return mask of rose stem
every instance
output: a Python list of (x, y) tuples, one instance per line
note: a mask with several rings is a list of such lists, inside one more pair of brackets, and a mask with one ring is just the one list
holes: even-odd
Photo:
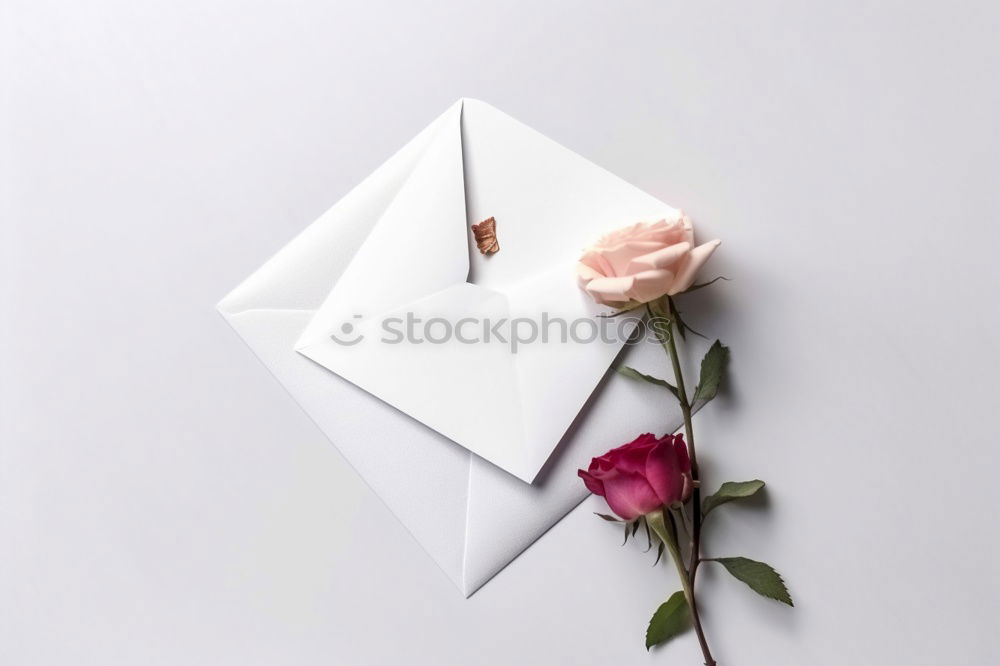
[[(690, 610), (692, 620), (705, 660), (705, 666), (716, 666), (717, 663), (711, 655), (701, 624), (692, 582), (684, 565), (677, 542), (676, 533), (676, 528), (673, 517), (669, 515), (669, 509), (666, 518), (663, 510), (657, 510), (646, 515), (647, 522), (665, 545), (669, 551), (678, 573), (684, 594)], [(664, 521), (669, 521), (669, 527)]]
[[(654, 330), (657, 334), (671, 362), (675, 378), (678, 398), (683, 415), (693, 483), (692, 506), (692, 544), (688, 574), (691, 591), (690, 602), (693, 623), (706, 661), (706, 666), (714, 666), (715, 662), (710, 653), (701, 624), (693, 591), (697, 569), (700, 562), (701, 509), (699, 475), (690, 405), (688, 399), (678, 352), (675, 343), (674, 329), (680, 330), (679, 325), (672, 318), (668, 316), (668, 329), (664, 335), (654, 325)], [(670, 312), (675, 309), (671, 298), (667, 296)], [(665, 315), (662, 309), (656, 304), (657, 315)]]

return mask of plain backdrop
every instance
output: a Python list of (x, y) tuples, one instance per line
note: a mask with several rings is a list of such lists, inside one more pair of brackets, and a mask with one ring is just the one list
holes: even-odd
[(744, 555), (770, 562), (785, 575), (797, 605), (789, 610), (706, 566), (701, 584), (708, 635), (722, 665), (992, 664), (999, 650), (996, 394), (1000, 211), (999, 8), (991, 2), (465, 2), (1, 1), (0, 8), (0, 662), (6, 666), (119, 665), (698, 664), (701, 658), (692, 635), (648, 655), (641, 644), (648, 616), (676, 586), (672, 572), (590, 514), (602, 504), (592, 497), (469, 600), (465, 600), (213, 310), (221, 297), (460, 96), (481, 98), (693, 216), (703, 238), (723, 237), (712, 271), (734, 278), (697, 300), (689, 321), (733, 348), (731, 389), (697, 417), (708, 482), (759, 477), (769, 482), (767, 502), (721, 509), (705, 546), (710, 555)]

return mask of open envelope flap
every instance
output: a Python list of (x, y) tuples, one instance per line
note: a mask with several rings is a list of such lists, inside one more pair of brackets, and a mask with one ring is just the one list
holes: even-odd
[[(674, 218), (680, 213), (483, 103), (468, 100), (449, 111), (430, 145), (302, 336), (296, 350), (521, 479), (531, 483), (618, 352), (627, 330), (612, 330), (618, 336), (595, 336), (575, 325), (578, 321), (595, 330), (597, 309), (576, 286), (573, 265), (581, 246), (626, 220)], [(506, 343), (519, 334), (509, 327), (490, 345), (480, 335), (470, 346), (451, 337), (444, 343), (408, 329), (405, 339), (386, 337), (387, 323), (440, 321), (446, 331), (469, 316), (488, 338), (489, 322), (521, 320), (534, 325), (536, 340), (515, 350)], [(487, 259), (474, 255), (470, 272), (470, 222), (496, 216), (502, 251)], [(559, 319), (553, 330), (538, 331), (542, 317)], [(551, 332), (557, 338), (543, 345), (537, 339)]]

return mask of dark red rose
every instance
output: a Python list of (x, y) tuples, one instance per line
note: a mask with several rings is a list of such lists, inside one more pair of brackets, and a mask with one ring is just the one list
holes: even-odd
[(591, 492), (604, 497), (612, 511), (623, 519), (629, 521), (647, 513), (678, 502), (685, 502), (690, 496), (692, 489), (690, 466), (686, 445), (681, 435), (666, 435), (660, 438), (648, 433), (640, 436), (633, 441), (592, 460), (587, 471), (580, 469), (578, 474)]

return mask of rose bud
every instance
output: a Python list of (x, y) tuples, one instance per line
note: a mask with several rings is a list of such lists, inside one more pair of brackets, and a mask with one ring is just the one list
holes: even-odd
[(720, 240), (713, 240), (695, 247), (692, 223), (686, 216), (679, 214), (675, 219), (636, 223), (605, 235), (584, 252), (577, 265), (578, 283), (597, 303), (614, 307), (621, 307), (653, 301), (665, 295), (673, 296), (691, 288), (698, 271), (720, 244)]
[(591, 492), (604, 497), (612, 511), (624, 520), (631, 521), (640, 516), (673, 504), (685, 502), (691, 496), (692, 486), (690, 462), (682, 435), (666, 435), (660, 438), (648, 433), (640, 436), (633, 441), (592, 460), (587, 471), (578, 469), (578, 474)]

